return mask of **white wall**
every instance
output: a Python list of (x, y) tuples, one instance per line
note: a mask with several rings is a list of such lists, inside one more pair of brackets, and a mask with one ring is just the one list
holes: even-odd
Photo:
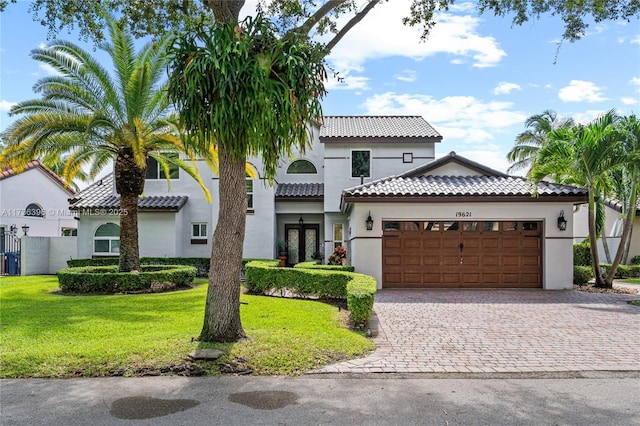
[(77, 257), (77, 237), (22, 237), (21, 242), (21, 275), (55, 274), (57, 270), (67, 267), (67, 260)]
[[(353, 141), (349, 143), (325, 143), (325, 176), (324, 193), (325, 197), (324, 208), (326, 212), (339, 212), (341, 190), (360, 185), (360, 178), (351, 178), (351, 151), (356, 150), (371, 150), (371, 177), (363, 179), (365, 183), (382, 178), (400, 174), (417, 167), (433, 161), (435, 155), (434, 148), (434, 143), (398, 143), (380, 144)], [(413, 163), (403, 163), (403, 153), (413, 153), (414, 159)]]
[[(13, 223), (18, 227), (18, 235), (23, 235), (22, 228), (23, 224), (29, 226), (28, 236), (61, 236), (63, 228), (76, 228), (77, 224), (73, 214), (68, 209), (68, 199), (72, 194), (66, 190), (43, 170), (36, 167), (25, 171), (19, 174), (0, 180), (0, 226), (5, 226), (7, 230)], [(42, 207), (45, 214), (45, 218), (39, 217), (25, 216), (25, 209), (31, 203), (35, 203)]]
[[(557, 220), (560, 210), (571, 211), (572, 203), (532, 201), (519, 203), (425, 203), (421, 204), (407, 203), (353, 203), (349, 216), (349, 226), (351, 230), (350, 261), (358, 272), (374, 276), (380, 289), (382, 285), (382, 221), (391, 220), (460, 220), (455, 213), (459, 211), (471, 212), (471, 216), (464, 220), (507, 220), (512, 219), (521, 220), (542, 221), (544, 230), (543, 239), (543, 289), (571, 289), (573, 280), (572, 219), (571, 215), (564, 215), (568, 221), (566, 232), (557, 229)], [(373, 230), (367, 232), (365, 222), (370, 210), (374, 223)]]

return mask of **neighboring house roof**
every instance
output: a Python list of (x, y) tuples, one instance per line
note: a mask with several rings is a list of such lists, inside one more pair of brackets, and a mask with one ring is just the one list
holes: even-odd
[(442, 140), (442, 136), (421, 116), (324, 116), (320, 131), (319, 138), (321, 142), (343, 142), (360, 141), (364, 138), (374, 142), (400, 142), (409, 140), (413, 142), (438, 142)]
[(31, 160), (26, 166), (23, 170), (18, 171), (10, 167), (2, 168), (0, 172), (0, 181), (25, 172), (31, 170), (39, 169), (51, 178), (54, 182), (60, 186), (66, 191), (71, 194), (75, 194), (76, 193), (74, 189), (67, 186), (64, 180), (58, 175), (39, 161), (40, 160)]
[(455, 151), (451, 151), (449, 154), (431, 162), (408, 171), (400, 175), (402, 177), (415, 177), (427, 175), (432, 171), (448, 163), (455, 163), (475, 171), (484, 176), (498, 176), (505, 177), (510, 176), (499, 171), (490, 168), (461, 156), (457, 155)]
[[(606, 200), (605, 204), (610, 207), (614, 209), (620, 213), (622, 213), (623, 209), (624, 206), (622, 201), (616, 199)], [(637, 210), (636, 211), (636, 215), (640, 215), (640, 197), (637, 201), (636, 206)]]
[[(110, 174), (97, 181), (79, 193), (74, 197), (69, 199), (70, 204), (70, 209), (74, 210), (97, 209), (110, 209), (119, 208), (120, 204), (120, 196), (113, 192), (114, 185), (113, 174)], [(178, 211), (185, 205), (188, 200), (188, 196), (180, 195), (150, 195), (152, 196), (139, 197), (138, 204), (139, 210), (151, 210)]]
[[(542, 181), (534, 187), (525, 177), (510, 176), (486, 167), (460, 156), (452, 152), (447, 156), (430, 164), (416, 168), (399, 176), (392, 176), (344, 190), (342, 194), (342, 204), (359, 200), (374, 201), (420, 201), (424, 202), (461, 201), (534, 201), (541, 198), (545, 199), (562, 197), (563, 201), (582, 202), (588, 200), (588, 189)], [(479, 176), (454, 176), (426, 174), (450, 162), (464, 165), (474, 171), (485, 172)]]
[(281, 201), (307, 201), (316, 200), (320, 201), (324, 199), (324, 184), (320, 183), (280, 183), (277, 187), (275, 195), (275, 199)]

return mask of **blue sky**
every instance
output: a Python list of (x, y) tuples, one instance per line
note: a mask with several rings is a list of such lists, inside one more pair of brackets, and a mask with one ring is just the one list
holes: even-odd
[[(585, 37), (574, 43), (563, 42), (558, 51), (558, 43), (563, 30), (561, 21), (550, 16), (513, 28), (509, 19), (477, 14), (473, 3), (459, 2), (449, 12), (438, 15), (438, 22), (427, 42), (420, 42), (419, 29), (402, 26), (401, 20), (408, 10), (409, 0), (392, 0), (378, 6), (338, 44), (327, 61), (345, 78), (343, 84), (333, 80), (328, 83), (329, 93), (322, 104), (326, 115), (421, 115), (443, 135), (443, 141), (436, 147), (437, 157), (453, 151), (503, 172), (509, 166), (505, 158), (517, 134), (523, 131), (525, 118), (548, 109), (555, 110), (561, 116), (587, 121), (612, 108), (623, 114), (638, 113), (640, 104), (640, 21), (592, 23)], [(0, 15), (0, 131), (11, 122), (6, 110), (14, 103), (36, 97), (31, 89), (37, 80), (51, 71), (29, 58), (29, 50), (47, 42), (47, 31), (27, 13), (28, 2), (19, 2)], [(77, 41), (77, 35), (63, 30), (58, 38)]]

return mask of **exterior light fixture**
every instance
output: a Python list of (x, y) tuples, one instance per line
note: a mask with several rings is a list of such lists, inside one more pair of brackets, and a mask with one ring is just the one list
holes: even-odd
[(366, 221), (366, 229), (369, 231), (373, 229), (373, 224), (374, 222), (371, 216), (370, 212), (370, 210), (367, 218)]
[(561, 231), (565, 231), (567, 226), (567, 221), (564, 216), (564, 210), (561, 210), (560, 214), (557, 220), (557, 225), (559, 230)]
[(10, 232), (15, 234), (17, 231), (17, 226), (16, 224), (12, 224), (9, 229)]
[(304, 224), (304, 221), (302, 216), (301, 215), (298, 222), (300, 226), (301, 228)]
[(22, 229), (24, 233), (24, 236), (27, 236), (27, 234), (30, 228), (29, 226), (25, 224), (25, 225), (22, 226)]

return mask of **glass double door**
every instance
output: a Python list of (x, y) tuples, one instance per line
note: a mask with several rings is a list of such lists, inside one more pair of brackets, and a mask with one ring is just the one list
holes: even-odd
[(286, 240), (288, 249), (287, 264), (292, 265), (308, 260), (312, 260), (315, 254), (319, 252), (319, 224), (307, 224), (299, 225), (289, 224), (285, 226)]

